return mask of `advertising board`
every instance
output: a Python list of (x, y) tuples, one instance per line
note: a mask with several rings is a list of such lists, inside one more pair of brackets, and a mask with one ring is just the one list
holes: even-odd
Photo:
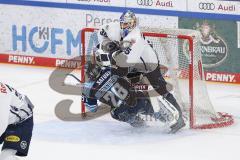
[(125, 7), (125, 0), (65, 0), (68, 2), (66, 3), (80, 4), (93, 5), (108, 6), (114, 6), (121, 7)]
[[(116, 12), (87, 11), (85, 10), (71, 10), (55, 8), (25, 6), (5, 5), (0, 5), (1, 8), (0, 13), (0, 22), (1, 26), (0, 31), (1, 36), (0, 39), (0, 54), (6, 54), (2, 56), (1, 61), (4, 61), (8, 63), (15, 63), (33, 65), (53, 66), (54, 60), (56, 66), (60, 64), (65, 60), (81, 55), (81, 35), (82, 29), (86, 27), (97, 28), (104, 24), (118, 20), (121, 14)], [(178, 18), (176, 17), (137, 14), (139, 21), (139, 25), (144, 26), (149, 26), (150, 23), (152, 27), (162, 27), (167, 26), (170, 28), (177, 28), (178, 22)], [(45, 63), (41, 58), (46, 58)], [(7, 60), (5, 55), (9, 55)], [(74, 61), (72, 64), (77, 64)]]
[(137, 8), (153, 9), (170, 10), (182, 11), (186, 11), (187, 6), (186, 0), (126, 0), (126, 7)]
[(228, 1), (210, 0), (189, 0), (187, 6), (188, 4), (188, 11), (197, 12), (206, 13), (210, 13), (227, 14), (240, 15), (240, 2), (234, 1)]

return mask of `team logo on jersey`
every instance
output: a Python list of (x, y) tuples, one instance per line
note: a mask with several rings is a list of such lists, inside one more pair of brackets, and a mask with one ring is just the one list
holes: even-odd
[(11, 136), (7, 136), (5, 139), (5, 141), (12, 142), (19, 142), (20, 140), (20, 138), (19, 137), (14, 135), (9, 135)]
[(25, 150), (26, 149), (28, 145), (26, 141), (22, 141), (20, 144), (21, 149)]

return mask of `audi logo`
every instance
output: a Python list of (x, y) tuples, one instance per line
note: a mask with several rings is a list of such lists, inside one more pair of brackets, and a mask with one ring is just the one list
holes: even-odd
[(201, 3), (203, 2), (199, 3), (199, 9), (204, 10), (214, 10), (215, 8), (215, 7), (214, 3)]
[(137, 4), (143, 6), (152, 6), (153, 4), (153, 0), (137, 0)]

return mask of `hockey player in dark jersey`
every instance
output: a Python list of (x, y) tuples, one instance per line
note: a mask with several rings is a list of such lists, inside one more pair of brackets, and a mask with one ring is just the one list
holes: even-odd
[(99, 101), (110, 106), (111, 106), (111, 116), (115, 119), (121, 121), (126, 122), (135, 127), (140, 127), (145, 126), (144, 120), (138, 115), (147, 115), (160, 120), (163, 122), (166, 122), (169, 115), (165, 113), (161, 113), (159, 112), (155, 113), (149, 97), (148, 92), (141, 91), (134, 88), (132, 84), (139, 82), (139, 78), (142, 73), (140, 72), (129, 72), (129, 68), (123, 68), (115, 66), (113, 62), (108, 58), (111, 54), (118, 49), (119, 45), (117, 42), (110, 42), (104, 45), (105, 51), (100, 53), (96, 51), (96, 64), (88, 63), (88, 67), (87, 74), (89, 79), (88, 82), (85, 82), (83, 92), (84, 96), (83, 100), (86, 106), (90, 112), (96, 112), (98, 108), (98, 104), (97, 101)]
[[(130, 82), (128, 78), (124, 74), (124, 70), (117, 69), (109, 67), (103, 67), (98, 74), (97, 78), (90, 78), (91, 80), (86, 83), (84, 88), (83, 95), (84, 93), (86, 107), (93, 112), (97, 110), (97, 100), (107, 105), (111, 106), (111, 115), (114, 119), (128, 123), (134, 127), (141, 127), (145, 125), (144, 120), (139, 117), (138, 113), (149, 115), (153, 115), (154, 114), (152, 106), (149, 100), (143, 92), (139, 91), (132, 87)], [(97, 66), (93, 67), (96, 69)]]

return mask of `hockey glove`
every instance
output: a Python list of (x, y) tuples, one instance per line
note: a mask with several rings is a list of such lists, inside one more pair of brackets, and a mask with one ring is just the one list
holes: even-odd
[(91, 112), (96, 112), (98, 108), (97, 103), (97, 99), (92, 98), (88, 98), (84, 96), (82, 96), (82, 100), (84, 103), (87, 109)]

